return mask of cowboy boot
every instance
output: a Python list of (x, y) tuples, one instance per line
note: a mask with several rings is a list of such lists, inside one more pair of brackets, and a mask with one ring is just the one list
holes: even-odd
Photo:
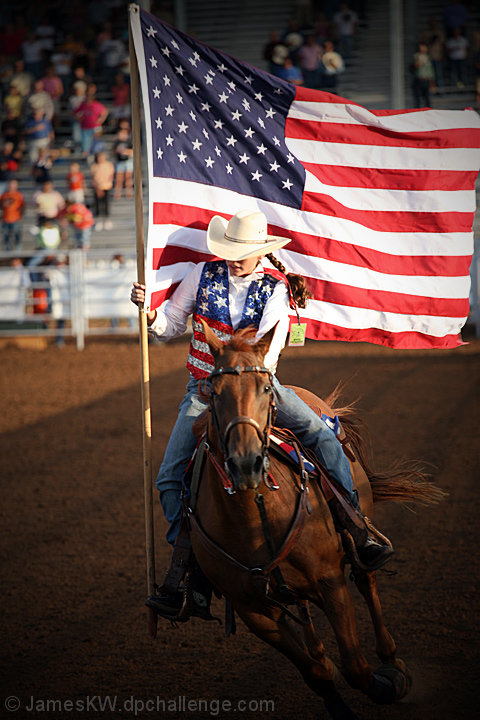
[(332, 498), (328, 503), (334, 522), (336, 530), (340, 533), (345, 551), (352, 565), (368, 571), (373, 571), (382, 567), (394, 554), (393, 547), (389, 544), (379, 542), (368, 529), (361, 511), (352, 504), (351, 506), (354, 513), (350, 516), (337, 498)]

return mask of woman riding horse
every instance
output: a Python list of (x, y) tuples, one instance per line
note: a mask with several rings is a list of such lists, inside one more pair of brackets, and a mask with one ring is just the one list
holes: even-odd
[[(285, 344), (289, 326), (289, 307), (292, 302), (302, 308), (310, 296), (302, 276), (285, 274), (285, 269), (271, 253), (291, 241), (287, 238), (267, 235), (267, 220), (263, 213), (245, 210), (236, 213), (228, 222), (219, 216), (214, 216), (208, 226), (207, 245), (210, 252), (221, 260), (199, 263), (182, 281), (164, 307), (147, 313), (149, 332), (165, 342), (185, 333), (188, 317), (192, 314), (193, 333), (187, 363), (191, 375), (156, 481), (162, 507), (169, 526), (166, 537), (173, 546), (178, 534), (182, 514), (181, 493), (183, 477), (196, 446), (192, 423), (208, 407), (199, 394), (199, 384), (207, 378), (214, 369), (214, 362), (204, 335), (201, 318), (222, 341), (227, 341), (236, 330), (250, 326), (257, 327), (257, 340), (274, 327), (276, 331), (263, 364), (274, 373), (280, 353)], [(335, 516), (336, 527), (346, 522), (355, 544), (358, 558), (366, 569), (375, 570), (382, 566), (393, 554), (392, 546), (380, 543), (371, 536), (363, 520), (357, 494), (354, 489), (348, 460), (335, 434), (293, 390), (283, 387), (273, 374), (274, 395), (277, 409), (276, 426), (292, 430), (306, 448), (313, 451), (320, 462), (344, 490), (360, 521), (352, 524), (343, 512)], [(159, 593), (147, 599), (147, 605), (161, 615), (170, 618), (178, 613), (182, 604), (182, 596), (162, 588)], [(132, 302), (142, 307), (145, 299), (145, 287), (135, 281), (131, 294)], [(230, 460), (228, 470), (230, 474), (239, 477), (243, 470)]]

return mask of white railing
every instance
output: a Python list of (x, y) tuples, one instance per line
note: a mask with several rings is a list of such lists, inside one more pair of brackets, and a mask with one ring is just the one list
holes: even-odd
[(34, 253), (0, 253), (0, 337), (40, 335), (46, 337), (56, 337), (59, 343), (69, 336), (75, 337), (78, 349), (83, 349), (86, 336), (96, 334), (132, 334), (138, 332), (138, 312), (129, 299), (131, 286), (137, 275), (135, 255), (110, 250), (91, 250), (87, 251), (74, 249), (67, 251), (38, 251)]

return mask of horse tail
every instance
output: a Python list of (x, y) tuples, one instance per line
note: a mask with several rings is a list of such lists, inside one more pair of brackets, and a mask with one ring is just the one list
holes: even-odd
[[(364, 469), (371, 486), (374, 502), (394, 501), (399, 502), (416, 502), (427, 505), (436, 504), (446, 497), (446, 493), (434, 483), (429, 480), (429, 475), (423, 463), (417, 460), (395, 460), (388, 469), (379, 472), (373, 468), (371, 443), (367, 425), (354, 409), (356, 402), (343, 407), (332, 407), (334, 413), (339, 416), (347, 438), (357, 458)], [(338, 384), (327, 400), (330, 406), (334, 405), (340, 394), (341, 388)]]

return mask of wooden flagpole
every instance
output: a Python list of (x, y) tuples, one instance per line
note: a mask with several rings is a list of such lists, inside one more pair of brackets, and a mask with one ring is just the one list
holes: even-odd
[[(155, 559), (152, 472), (152, 445), (149, 362), (147, 324), (146, 316), (142, 307), (139, 311), (139, 325), (141, 360), (141, 386), (143, 425), (144, 496), (145, 512), (147, 590), (149, 595), (154, 594), (155, 578)], [(136, 236), (137, 272), (138, 282), (145, 284), (143, 207), (142, 186), (142, 164), (140, 130), (140, 106), (138, 65), (133, 42), (131, 23), (129, 23), (129, 45), (133, 146)], [(157, 632), (157, 614), (148, 607), (148, 627), (150, 636), (155, 639)], [(138, 6), (131, 6), (131, 12), (138, 12)]]

